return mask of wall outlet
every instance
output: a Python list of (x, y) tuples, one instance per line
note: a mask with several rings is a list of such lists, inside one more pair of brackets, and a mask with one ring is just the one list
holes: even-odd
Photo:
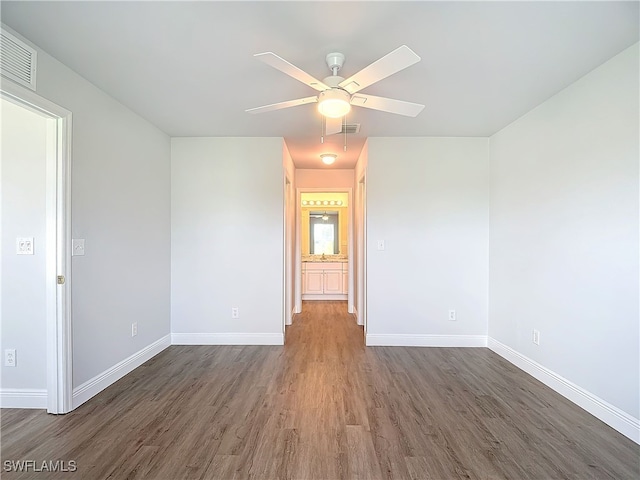
[(448, 313), (448, 320), (451, 321), (457, 321), (456, 312), (456, 310), (449, 310)]
[(138, 327), (137, 322), (135, 322), (131, 324), (131, 336), (134, 337), (137, 335), (138, 331)]
[(231, 318), (234, 319), (238, 319), (239, 317), (239, 308), (237, 307), (232, 307), (231, 310)]
[(34, 255), (34, 241), (33, 237), (30, 238), (17, 238), (16, 243), (16, 253), (19, 255)]
[(7, 367), (15, 367), (16, 365), (16, 350), (14, 349), (6, 349), (5, 352), (5, 360), (4, 365)]
[(539, 331), (534, 329), (533, 332), (532, 340), (534, 344), (539, 345), (540, 343), (540, 333)]

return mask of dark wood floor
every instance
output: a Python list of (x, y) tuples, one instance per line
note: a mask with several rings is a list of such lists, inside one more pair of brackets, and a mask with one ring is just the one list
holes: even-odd
[(303, 312), (287, 330), (286, 347), (228, 346), (172, 346), (67, 416), (54, 416), (31, 410), (2, 410), (1, 465), (7, 460), (75, 460), (78, 471), (66, 474), (3, 472), (3, 478), (140, 479), (393, 479), (640, 479), (640, 447), (486, 349), (363, 347), (363, 331), (346, 312), (345, 302), (306, 302)]

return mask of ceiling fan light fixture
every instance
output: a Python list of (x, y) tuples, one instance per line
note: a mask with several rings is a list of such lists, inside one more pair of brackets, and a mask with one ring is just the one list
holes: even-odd
[(333, 88), (321, 92), (318, 96), (318, 111), (323, 115), (330, 118), (340, 118), (347, 114), (351, 110), (350, 99), (350, 94), (344, 90), (337, 88)]
[(329, 165), (333, 164), (337, 158), (337, 154), (323, 154), (319, 156), (324, 164)]

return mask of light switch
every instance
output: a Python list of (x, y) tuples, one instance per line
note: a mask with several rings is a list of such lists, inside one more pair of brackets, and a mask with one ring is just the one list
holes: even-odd
[(72, 239), (72, 256), (84, 256), (85, 254), (85, 239)]
[(377, 249), (381, 251), (384, 250), (385, 250), (385, 241), (383, 240), (378, 240), (377, 243)]
[(17, 238), (16, 249), (18, 255), (34, 255), (34, 238), (33, 237), (29, 238)]

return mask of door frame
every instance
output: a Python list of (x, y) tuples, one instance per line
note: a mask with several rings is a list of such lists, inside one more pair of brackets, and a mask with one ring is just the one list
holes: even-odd
[(307, 187), (298, 187), (296, 191), (295, 217), (296, 221), (295, 228), (295, 277), (294, 281), (295, 291), (295, 313), (302, 313), (302, 286), (301, 282), (302, 272), (301, 249), (301, 193), (319, 193), (323, 192), (332, 193), (348, 193), (347, 217), (349, 223), (347, 232), (348, 244), (348, 292), (347, 299), (348, 313), (354, 313), (354, 307), (353, 282), (354, 278), (353, 269), (354, 240), (353, 195), (353, 188), (349, 187), (315, 188)]
[(356, 303), (357, 321), (359, 325), (363, 325), (365, 336), (367, 331), (366, 308), (366, 265), (367, 251), (366, 247), (367, 239), (366, 190), (366, 175), (364, 172), (361, 177), (356, 180), (356, 192), (359, 223), (356, 226), (356, 251), (357, 273), (356, 271), (357, 284), (356, 288), (357, 294)]
[[(3, 78), (0, 88), (0, 96), (4, 99), (47, 118), (46, 199), (46, 303), (47, 413), (62, 414), (72, 410), (72, 336), (71, 313), (71, 178), (72, 113), (34, 92)], [(58, 276), (63, 276), (63, 283), (58, 285)]]
[(284, 223), (283, 227), (284, 231), (284, 284), (283, 307), (284, 316), (283, 325), (283, 336), (286, 336), (286, 326), (291, 325), (293, 316), (295, 312), (294, 289), (292, 274), (294, 239), (295, 227), (291, 227), (291, 219), (295, 214), (293, 182), (285, 168), (284, 179), (284, 194), (285, 198), (284, 203)]

